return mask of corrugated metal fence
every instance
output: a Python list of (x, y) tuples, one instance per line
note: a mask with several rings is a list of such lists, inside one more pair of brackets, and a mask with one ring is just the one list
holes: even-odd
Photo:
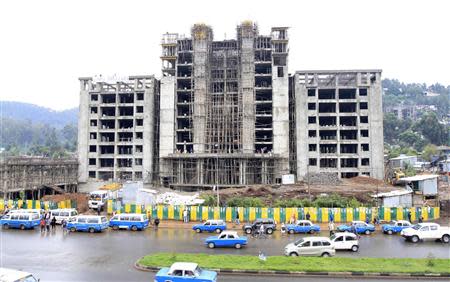
[[(408, 219), (408, 212), (410, 212), (411, 220), (416, 221), (421, 215), (425, 221), (439, 218), (440, 213), (439, 207), (389, 208), (382, 207), (378, 208), (369, 208), (365, 207), (355, 208), (316, 208), (312, 207), (306, 208), (285, 208), (249, 207), (245, 208), (241, 207), (219, 207), (197, 206), (186, 206), (189, 211), (191, 221), (200, 221), (210, 219), (222, 219), (231, 222), (236, 218), (237, 211), (239, 211), (240, 221), (252, 221), (257, 218), (273, 218), (278, 222), (288, 222), (294, 214), (296, 219), (304, 219), (309, 212), (311, 222), (328, 222), (331, 217), (337, 222), (348, 222), (354, 220), (361, 220), (365, 221), (367, 217), (372, 221), (376, 217), (384, 221)], [(128, 204), (122, 205), (118, 202), (109, 199), (107, 208), (108, 214), (117, 213), (146, 213), (153, 218), (157, 217), (161, 219), (182, 220), (183, 216), (184, 206), (155, 205), (157, 206)]]

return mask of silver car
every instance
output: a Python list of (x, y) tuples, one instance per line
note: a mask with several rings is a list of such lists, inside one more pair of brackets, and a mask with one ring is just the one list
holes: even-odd
[(335, 255), (335, 249), (332, 243), (329, 238), (325, 237), (306, 237), (298, 240), (293, 243), (288, 244), (285, 248), (285, 255), (290, 256), (318, 256), (327, 257)]

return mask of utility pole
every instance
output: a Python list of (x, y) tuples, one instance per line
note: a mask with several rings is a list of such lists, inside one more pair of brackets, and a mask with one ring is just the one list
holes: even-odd
[(220, 205), (219, 192), (218, 178), (219, 168), (218, 161), (219, 163), (218, 149), (217, 151), (218, 145), (219, 144), (215, 144), (216, 150), (216, 170), (215, 181), (217, 196), (217, 207), (221, 206)]

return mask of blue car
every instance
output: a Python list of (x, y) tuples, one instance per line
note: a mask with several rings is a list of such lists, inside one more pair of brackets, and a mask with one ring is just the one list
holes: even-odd
[(8, 213), (8, 214), (3, 216), (0, 221), (1, 226), (5, 229), (13, 228), (17, 228), (22, 230), (27, 229), (32, 229), (40, 224), (40, 216), (38, 213), (28, 212), (16, 212), (12, 213)]
[(341, 232), (353, 232), (355, 229), (357, 234), (364, 234), (368, 235), (375, 231), (375, 226), (362, 221), (352, 221), (350, 225), (341, 225), (337, 227), (337, 230)]
[(320, 226), (318, 225), (314, 225), (311, 221), (307, 220), (299, 220), (294, 224), (287, 224), (286, 226), (286, 230), (289, 234), (300, 233), (310, 233), (312, 234), (316, 232), (320, 232)]
[(217, 282), (217, 273), (213, 271), (204, 270), (199, 267), (197, 263), (180, 262), (176, 262), (169, 268), (161, 268), (157, 273), (154, 279), (155, 282), (183, 282), (187, 281), (204, 282)]
[(98, 232), (100, 232), (108, 228), (108, 222), (105, 216), (97, 216), (81, 215), (79, 216), (78, 216), (67, 224), (67, 229), (71, 231), (71, 232), (80, 231), (87, 231), (91, 233)]
[(247, 237), (243, 236), (239, 236), (236, 231), (223, 231), (220, 235), (216, 236), (213, 236), (206, 238), (205, 243), (209, 248), (222, 247), (233, 247), (239, 250), (242, 246), (247, 245)]
[(225, 222), (222, 220), (208, 220), (202, 224), (197, 224), (192, 227), (192, 229), (198, 233), (205, 232), (213, 232), (220, 233), (225, 230), (226, 230), (227, 227)]
[(383, 233), (391, 235), (395, 233), (399, 233), (404, 229), (412, 226), (410, 222), (408, 221), (402, 220), (398, 220), (400, 221), (394, 221), (390, 224), (386, 224), (382, 225), (382, 229)]
[(109, 223), (109, 227), (110, 227), (114, 230), (125, 229), (134, 231), (141, 230), (141, 231), (148, 227), (149, 223), (149, 221), (146, 214), (120, 214), (120, 215), (116, 215), (111, 218)]

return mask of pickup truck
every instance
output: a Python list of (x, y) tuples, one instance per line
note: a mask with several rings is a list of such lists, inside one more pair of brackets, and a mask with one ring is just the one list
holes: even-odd
[(422, 240), (440, 240), (445, 243), (450, 243), (450, 227), (442, 227), (436, 223), (420, 223), (408, 228), (401, 230), (401, 236), (410, 241), (416, 243)]

